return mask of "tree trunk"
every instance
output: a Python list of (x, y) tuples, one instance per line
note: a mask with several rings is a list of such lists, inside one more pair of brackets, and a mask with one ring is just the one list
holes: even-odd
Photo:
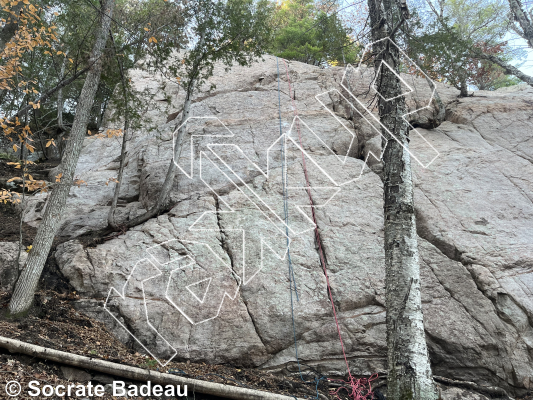
[[(63, 93), (62, 87), (61, 86), (58, 90), (57, 101), (57, 119), (58, 127), (63, 131), (67, 130), (64, 128), (63, 121), (63, 110), (64, 106)], [(68, 51), (67, 51), (63, 60), (60, 72), (60, 82), (64, 80), (65, 71)]]
[(522, 4), (520, 0), (509, 0), (510, 9), (512, 14), (515, 21), (517, 21), (522, 29), (522, 31), (518, 32), (520, 36), (526, 40), (530, 48), (533, 49), (533, 23), (524, 10)]
[(112, 33), (110, 35), (115, 51), (115, 55), (118, 65), (120, 74), (124, 100), (125, 112), (125, 117), (123, 133), (123, 137), (121, 149), (119, 170), (118, 171), (117, 182), (115, 186), (114, 194), (110, 210), (108, 216), (108, 226), (115, 230), (119, 230), (119, 226), (116, 224), (114, 216), (120, 192), (121, 185), (123, 178), (123, 174), (127, 149), (127, 144), (129, 140), (129, 105), (127, 89), (123, 66), (119, 56), (117, 54), (116, 48)]
[[(95, 62), (100, 59), (91, 59), (91, 63), (86, 67), (76, 73), (71, 77), (58, 83), (56, 86), (50, 89), (40, 96), (40, 97), (33, 101), (35, 103), (43, 103), (56, 92), (60, 89), (67, 86), (73, 82), (77, 79), (83, 74), (93, 68)], [(26, 105), (17, 112), (17, 114), (11, 116), (5, 121), (15, 121), (16, 117), (20, 118), (29, 110), (34, 107), (31, 105)]]
[[(387, 130), (383, 129), (382, 133), (388, 140), (385, 145), (383, 157), (384, 165), (384, 211), (386, 286), (388, 366), (388, 400), (431, 400), (438, 399), (432, 377), (424, 330), (421, 297), (418, 250), (411, 170), (410, 155), (407, 149), (409, 141), (409, 126), (402, 117), (406, 112), (405, 102), (398, 77), (388, 67), (380, 68), (383, 60), (399, 75), (400, 54), (390, 34), (393, 25), (400, 21), (401, 15), (392, 0), (368, 0), (371, 21), (375, 72), (378, 76), (378, 90), (383, 98), (379, 98), (379, 109), (380, 121)], [(394, 22), (392, 16), (396, 17)]]
[[(160, 213), (166, 207), (169, 195), (173, 185), (177, 167), (174, 161), (179, 159), (181, 153), (183, 138), (186, 128), (185, 123), (189, 117), (192, 98), (198, 77), (200, 73), (198, 64), (200, 63), (203, 54), (199, 54), (193, 67), (187, 86), (187, 91), (186, 96), (182, 110), (182, 117), (176, 138), (174, 140), (173, 159), (170, 161), (166, 176), (157, 201), (155, 205), (147, 212), (131, 220), (127, 221), (124, 225), (128, 228), (133, 227), (145, 222)], [(200, 36), (197, 46), (200, 49), (204, 45), (204, 32)]]
[[(57, 94), (57, 124), (60, 130), (62, 131), (58, 138), (57, 148), (58, 148), (60, 159), (62, 159), (66, 145), (65, 143), (67, 132), (63, 122), (63, 110), (64, 106), (63, 91), (63, 87), (59, 87)], [(67, 58), (66, 55), (63, 61), (60, 72), (60, 81), (61, 83), (64, 79)]]
[(192, 93), (195, 81), (194, 83), (194, 79), (188, 87), (192, 88), (187, 91), (187, 96), (183, 106), (181, 123), (174, 141), (174, 146), (173, 159), (170, 161), (166, 176), (156, 203), (149, 211), (133, 219), (126, 222), (125, 226), (129, 228), (143, 223), (152, 218), (164, 210), (169, 195), (173, 185), (177, 167), (174, 161), (179, 159), (181, 151), (183, 139), (186, 128), (185, 123), (189, 117), (192, 98)]
[(504, 69), (505, 73), (509, 75), (513, 75), (524, 82), (533, 87), (533, 76), (528, 75), (524, 73), (514, 66), (494, 55), (489, 54), (485, 54), (479, 51), (480, 50), (473, 49), (471, 56), (474, 58), (484, 59), (489, 61), (499, 66)]
[(62, 174), (61, 181), (55, 185), (47, 203), (43, 218), (40, 224), (23, 272), (17, 282), (9, 307), (11, 314), (19, 314), (29, 309), (32, 303), (35, 291), (54, 238), (59, 227), (70, 189), (86, 132), (91, 109), (99, 82), (102, 69), (102, 55), (107, 41), (115, 0), (104, 0), (100, 20), (100, 24), (96, 33), (96, 41), (91, 56), (91, 68), (88, 73), (80, 95), (75, 117), (70, 136), (62, 163), (58, 171)]
[(459, 86), (460, 92), (460, 97), (468, 97), (468, 89), (466, 81), (467, 80), (463, 77), (461, 77), (460, 80), (460, 88)]

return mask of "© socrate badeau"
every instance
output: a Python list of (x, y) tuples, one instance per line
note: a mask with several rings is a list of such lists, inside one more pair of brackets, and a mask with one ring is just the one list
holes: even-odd
[[(68, 397), (72, 396), (95, 397), (101, 397), (106, 394), (104, 386), (100, 385), (94, 385), (90, 382), (86, 385), (55, 385), (57, 386), (47, 385), (41, 386), (38, 381), (31, 381), (28, 385), (28, 395), (32, 397)], [(149, 381), (145, 384), (140, 386), (134, 385), (130, 385), (126, 386), (125, 382), (121, 381), (114, 381), (112, 385), (112, 396), (176, 396), (180, 397), (187, 396), (187, 385), (182, 386), (180, 385), (154, 385)]]

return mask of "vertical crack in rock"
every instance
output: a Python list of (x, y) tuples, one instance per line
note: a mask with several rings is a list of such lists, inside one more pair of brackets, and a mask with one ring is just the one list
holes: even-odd
[[(216, 194), (213, 196), (215, 201), (217, 224), (220, 232), (219, 240), (222, 248), (229, 258), (232, 270), (234, 275), (231, 276), (237, 275), (235, 268), (233, 259), (233, 255), (229, 246), (225, 239), (225, 235), (223, 232), (222, 222), (220, 216), (220, 206), (218, 197)], [(241, 299), (249, 316), (257, 336), (262, 344), (266, 350), (268, 346), (264, 343), (259, 331), (254, 318), (248, 307), (248, 305), (241, 293), (241, 288), (239, 287), (238, 291), (240, 299)], [(237, 284), (238, 285), (237, 279), (235, 279)]]
[(466, 312), (466, 313), (472, 317), (472, 319), (479, 323), (482, 328), (483, 326), (484, 332), (477, 332), (482, 337), (490, 337), (482, 321), (481, 321), (467, 308), (465, 304), (462, 303), (460, 299), (457, 299), (455, 295), (451, 289), (446, 285), (442, 281), (435, 272), (431, 265), (431, 261), (424, 258), (421, 253), (420, 257), (429, 268), (432, 272), (435, 278), (445, 291), (449, 294), (451, 298), (459, 304)]
[(94, 264), (92, 259), (89, 253), (87, 248), (83, 247), (83, 252), (85, 253), (87, 261), (88, 261), (92, 269), (92, 274), (89, 274), (89, 278), (91, 282), (91, 284), (93, 291), (97, 291), (95, 289), (95, 285), (93, 277), (96, 276), (96, 272)]

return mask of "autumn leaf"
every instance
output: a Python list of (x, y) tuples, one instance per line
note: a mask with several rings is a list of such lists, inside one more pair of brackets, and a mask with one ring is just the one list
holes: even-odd
[(59, 182), (60, 182), (63, 174), (61, 173), (55, 176), (56, 180), (54, 181)]
[(87, 182), (81, 179), (76, 179), (74, 182), (74, 184), (78, 186), (78, 188), (81, 187), (81, 184), (86, 184), (84, 185), (88, 186)]

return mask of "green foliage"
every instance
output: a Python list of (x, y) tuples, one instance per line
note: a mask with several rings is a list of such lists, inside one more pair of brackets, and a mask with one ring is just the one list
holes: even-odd
[(138, 365), (142, 368), (151, 369), (157, 367), (158, 363), (157, 360), (153, 359), (148, 359), (143, 363), (142, 363)]
[(0, 159), (1, 159), (9, 161), (14, 162), (18, 161), (18, 159), (14, 154), (6, 153), (0, 153)]
[(512, 60), (513, 55), (506, 42), (501, 41), (507, 30), (506, 8), (504, 0), (444, 0), (439, 2), (439, 9), (432, 7), (431, 18), (423, 23), (417, 17), (411, 25), (410, 39), (408, 43), (410, 56), (418, 61), (431, 78), (449, 83), (465, 93), (469, 85), (485, 90), (494, 90), (500, 87), (513, 85), (516, 79), (506, 76), (501, 68), (486, 61), (472, 57), (472, 49), (476, 49), (488, 54), (493, 54), (506, 61)]
[(273, 54), (284, 58), (303, 62), (314, 65), (323, 65), (329, 62), (335, 65), (341, 62), (346, 63), (353, 63), (356, 58), (358, 48), (353, 44), (348, 31), (343, 25), (336, 13), (327, 14), (316, 7), (313, 0), (285, 0), (277, 8), (275, 18), (275, 37), (270, 50)]
[[(173, 52), (185, 48), (187, 43), (184, 27), (186, 26), (180, 1), (150, 0), (117, 0), (113, 17), (112, 32), (113, 39), (109, 39), (104, 56), (104, 66), (89, 123), (89, 129), (94, 130), (101, 124), (103, 115), (110, 104), (113, 104), (115, 118), (119, 118), (125, 114), (124, 100), (122, 90), (115, 90), (121, 81), (117, 58), (119, 58), (126, 74), (139, 60), (149, 57), (157, 61), (159, 65), (163, 64)], [(14, 90), (0, 94), (0, 106), (2, 115), (11, 115), (19, 110), (26, 102), (38, 98), (40, 94), (56, 86), (61, 78), (60, 73), (61, 67), (65, 63), (65, 78), (69, 78), (75, 73), (88, 67), (90, 63), (89, 56), (94, 43), (94, 26), (99, 19), (100, 3), (94, 0), (34, 0), (45, 11), (42, 19), (49, 25), (57, 27), (55, 41), (51, 43), (52, 49), (36, 48), (24, 56)], [(54, 135), (57, 129), (57, 107), (56, 95), (29, 114), (32, 131), (42, 131)], [(63, 89), (64, 110), (63, 117), (67, 129), (73, 120), (78, 98), (84, 81), (84, 74), (78, 79)], [(141, 117), (138, 113), (140, 102), (140, 94), (133, 91), (131, 84), (127, 80), (127, 90), (129, 97), (129, 105), (128, 114), (133, 125), (140, 123)], [(30, 78), (35, 82), (34, 86), (37, 92), (29, 95), (23, 92), (25, 86), (17, 87), (18, 82)]]
[(272, 26), (273, 4), (268, 0), (195, 0), (188, 3), (186, 11), (186, 17), (190, 22), (189, 28), (193, 33), (189, 39), (193, 45), (181, 58), (170, 67), (170, 71), (178, 78), (185, 90), (192, 91), (203, 84), (213, 73), (215, 62), (222, 62), (228, 69), (235, 63), (242, 66), (248, 66), (258, 57), (264, 54), (271, 40), (272, 34)]

